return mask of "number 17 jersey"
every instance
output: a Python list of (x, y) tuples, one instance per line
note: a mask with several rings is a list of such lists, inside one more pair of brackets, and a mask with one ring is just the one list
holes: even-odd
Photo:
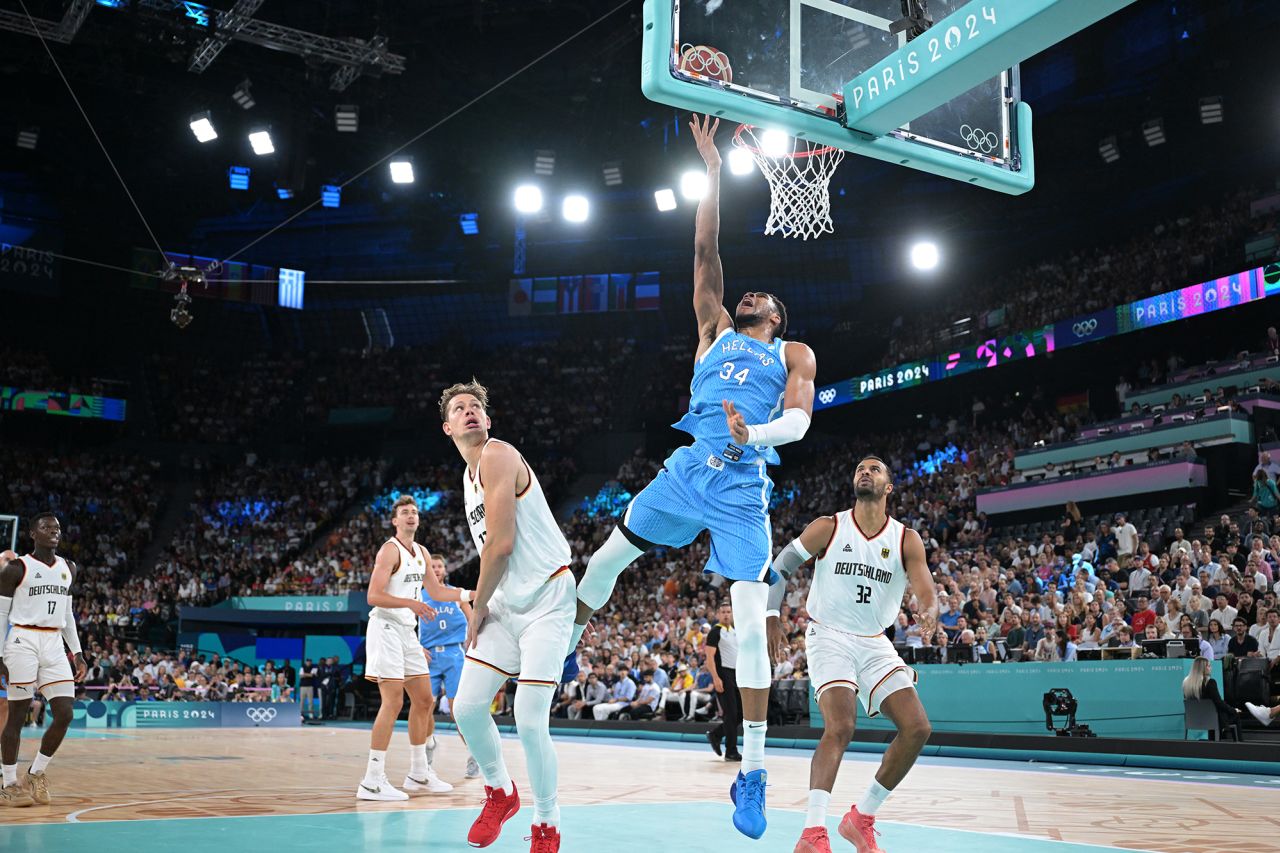
[(835, 514), (836, 527), (829, 544), (816, 561), (813, 580), (806, 605), (811, 618), (817, 623), (859, 636), (875, 636), (896, 622), (908, 581), (901, 551), (907, 528), (899, 521), (888, 516), (881, 530), (866, 535), (857, 525), (851, 508)]

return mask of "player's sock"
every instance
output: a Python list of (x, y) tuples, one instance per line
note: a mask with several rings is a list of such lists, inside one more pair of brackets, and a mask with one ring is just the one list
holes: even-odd
[(45, 756), (42, 752), (38, 752), (31, 765), (30, 772), (35, 773), (43, 773), (51, 761), (53, 756)]
[(745, 774), (764, 768), (764, 749), (767, 731), (767, 721), (752, 721), (744, 720), (742, 758), (742, 771)]
[(386, 750), (370, 750), (365, 776), (365, 781), (376, 781), (385, 777), (386, 773)]
[(410, 753), (410, 765), (409, 776), (417, 779), (421, 779), (426, 775), (428, 767), (427, 752), (427, 743), (421, 744), (411, 744)]
[(554, 826), (558, 825), (557, 791), (558, 783), (558, 761), (549, 731), (549, 712), (555, 689), (547, 685), (519, 684), (516, 694), (514, 713), (518, 733), (525, 753), (529, 783), (535, 802), (535, 824), (544, 822)]
[(831, 792), (818, 789), (814, 789), (809, 791), (808, 807), (805, 828), (826, 826), (826, 818), (831, 797)]
[(863, 798), (855, 805), (860, 814), (871, 816), (875, 815), (892, 791), (884, 787), (874, 779)]
[(16, 763), (9, 765), (0, 765), (2, 769), (4, 786), (15, 785), (18, 780)]
[(571, 654), (576, 650), (579, 643), (585, 630), (585, 624), (580, 625), (575, 623), (573, 627), (569, 649), (567, 654)]
[(427, 739), (424, 744), (424, 748), (432, 750), (436, 749), (438, 745), (435, 734), (431, 734)]

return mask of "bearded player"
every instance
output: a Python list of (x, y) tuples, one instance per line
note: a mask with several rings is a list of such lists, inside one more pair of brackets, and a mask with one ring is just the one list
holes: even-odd
[[(10, 550), (0, 556), (0, 644), (0, 678), (8, 681), (8, 716), (0, 740), (0, 765), (3, 771), (3, 787), (0, 791), (0, 807), (20, 807), (51, 803), (45, 771), (64, 738), (73, 716), (74, 683), (83, 680), (87, 671), (71, 604), (70, 588), (77, 570), (75, 564), (55, 553), (61, 540), (61, 523), (52, 512), (36, 514), (29, 527), (34, 546), (31, 554), (19, 557)], [(29, 706), (37, 691), (49, 702), (52, 719), (22, 785), (18, 782), (18, 760), (21, 730)], [(73, 653), (76, 666), (74, 676), (65, 651)]]
[(591, 558), (580, 588), (571, 652), (575, 648), (591, 614), (606, 603), (622, 570), (654, 546), (686, 546), (704, 530), (710, 530), (711, 556), (705, 569), (733, 581), (730, 593), (739, 645), (736, 673), (744, 722), (742, 769), (729, 793), (735, 802), (734, 825), (746, 836), (759, 839), (766, 829), (764, 751), (771, 672), (766, 634), (766, 609), (772, 550), (769, 504), (773, 486), (765, 466), (781, 462), (775, 447), (801, 439), (809, 427), (814, 395), (815, 355), (807, 345), (781, 340), (787, 325), (785, 306), (770, 293), (746, 293), (730, 315), (723, 305), (724, 285), (718, 246), (720, 157), (714, 139), (719, 122), (695, 116), (690, 126), (699, 151), (707, 165), (708, 186), (696, 213), (694, 303), (698, 334), (689, 412), (674, 426), (690, 434), (695, 442), (672, 453), (655, 479), (630, 504), (620, 524)]
[(549, 731), (549, 712), (564, 664), (564, 652), (574, 623), (576, 584), (568, 568), (571, 550), (553, 515), (533, 470), (513, 445), (489, 437), (488, 391), (475, 380), (446, 388), (439, 403), (444, 429), (467, 464), (462, 479), (467, 522), (480, 555), (480, 568), (466, 638), (466, 654), (453, 710), (457, 725), (484, 778), (486, 801), (467, 838), (473, 847), (487, 847), (496, 840), (504, 823), (520, 809), (520, 799), (502, 756), (500, 736), (489, 710), (494, 694), (511, 678), (518, 680), (513, 712), (525, 756), (534, 803), (530, 853), (555, 853), (559, 850), (558, 763)]
[(865, 796), (844, 815), (837, 831), (861, 853), (883, 853), (876, 841), (875, 816), (880, 806), (912, 767), (932, 729), (914, 686), (915, 674), (900, 658), (883, 630), (896, 622), (908, 584), (916, 602), (923, 636), (931, 636), (938, 616), (935, 591), (920, 534), (887, 515), (887, 499), (894, 489), (887, 464), (870, 454), (858, 463), (854, 476), (855, 507), (812, 521), (798, 538), (781, 551), (772, 566), (780, 579), (771, 587), (769, 625), (774, 658), (781, 659), (786, 653), (777, 617), (788, 577), (807, 560), (817, 558), (806, 606), (812, 620), (806, 634), (806, 653), (825, 729), (811, 763), (809, 802), (806, 826), (793, 853), (832, 853), (825, 823), (832, 790), (843, 754), (853, 735), (858, 700), (871, 718), (883, 712), (898, 729)]

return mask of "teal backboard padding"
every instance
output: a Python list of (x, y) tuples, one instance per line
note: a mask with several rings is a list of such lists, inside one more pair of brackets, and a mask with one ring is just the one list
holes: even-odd
[[(971, 151), (928, 144), (900, 133), (878, 136), (847, 128), (834, 118), (794, 107), (783, 98), (745, 96), (712, 80), (693, 80), (673, 74), (674, 7), (677, 0), (645, 0), (642, 63), (642, 90), (649, 100), (737, 122), (778, 129), (809, 142), (841, 148), (849, 152), (1010, 194), (1024, 194), (1034, 186), (1035, 162), (1032, 140), (1032, 108), (1016, 99), (1007, 113), (1010, 152), (1006, 162), (994, 162)], [(804, 8), (819, 8), (827, 0), (804, 0)], [(723, 4), (722, 10), (734, 8), (731, 4)]]
[(966, 92), (996, 74), (1040, 52), (1134, 2), (1128, 0), (974, 0), (934, 24), (929, 30), (866, 70), (844, 87), (847, 126), (880, 137)]
[[(1193, 663), (1192, 659), (1139, 659), (1131, 660), (955, 665), (923, 665), (914, 667), (918, 675), (917, 690), (935, 731), (1030, 735), (1048, 735), (1042, 704), (1042, 695), (1052, 688), (1068, 688), (1079, 703), (1076, 722), (1088, 724), (1097, 736), (1145, 739), (1184, 739), (1184, 705), (1181, 686)], [(860, 708), (857, 726), (864, 730), (893, 730), (893, 724), (883, 716), (868, 719)], [(822, 727), (822, 716), (811, 690), (811, 727)], [(1223, 682), (1221, 661), (1212, 663), (1213, 676), (1221, 689)], [(1206, 734), (1193, 732), (1190, 739), (1202, 739)]]

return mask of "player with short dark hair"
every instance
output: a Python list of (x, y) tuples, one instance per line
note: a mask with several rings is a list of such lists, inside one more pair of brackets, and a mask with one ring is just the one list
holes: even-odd
[[(63, 530), (55, 513), (45, 511), (32, 518), (28, 529), (34, 545), (32, 553), (21, 557), (9, 550), (0, 556), (0, 677), (8, 682), (8, 714), (0, 740), (0, 765), (3, 771), (3, 787), (0, 791), (0, 807), (20, 807), (51, 802), (45, 771), (64, 738), (73, 716), (74, 683), (82, 681), (87, 673), (69, 593), (77, 570), (74, 563), (56, 554)], [(39, 692), (50, 705), (52, 720), (23, 784), (19, 786), (17, 773), (21, 728), (32, 699)], [(68, 661), (67, 650), (75, 657), (74, 675)]]
[[(419, 639), (428, 658), (433, 699), (442, 697), (447, 701), (449, 715), (453, 717), (453, 702), (456, 697), (465, 653), (464, 644), (472, 608), (467, 602), (452, 602), (438, 601), (430, 597), (429, 591), (423, 590), (423, 599), (436, 613), (434, 617), (420, 620)], [(437, 554), (430, 557), (430, 569), (443, 587), (452, 588), (445, 582), (446, 568), (444, 559)], [(435, 739), (434, 734), (434, 716), (429, 720), (427, 750), (429, 763), (434, 764)], [(478, 778), (480, 774), (475, 758), (468, 754), (465, 778)]]

